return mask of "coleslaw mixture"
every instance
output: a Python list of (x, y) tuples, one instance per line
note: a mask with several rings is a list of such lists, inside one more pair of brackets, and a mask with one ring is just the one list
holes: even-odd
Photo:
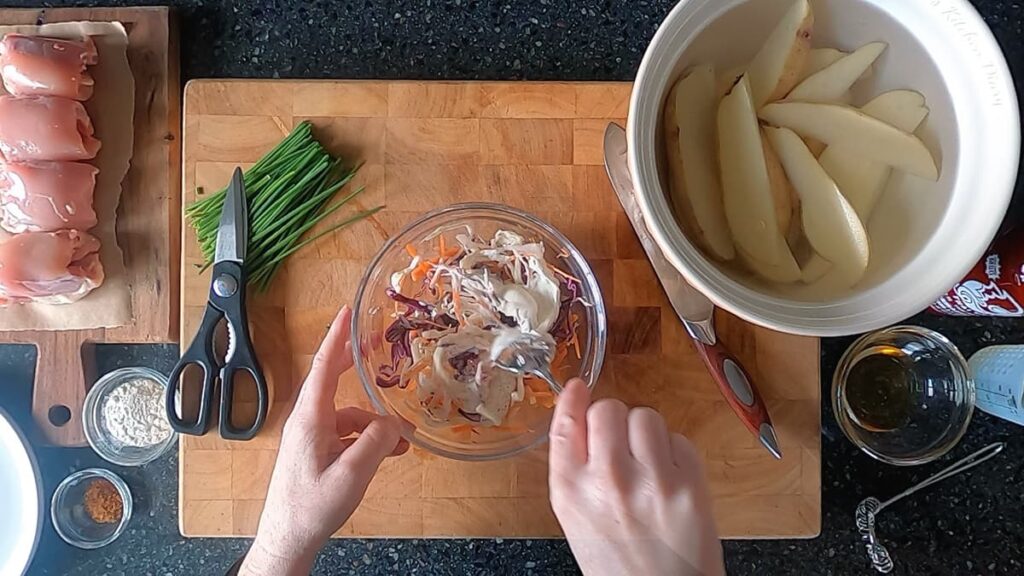
[(455, 237), (457, 246), (446, 246), (443, 234), (437, 233), (437, 255), (428, 258), (410, 245), (405, 247), (411, 259), (408, 267), (392, 274), (387, 294), (395, 303), (394, 320), (384, 333), (385, 344), (390, 346), (392, 364), (380, 366), (377, 381), (378, 386), (412, 389), (429, 420), (440, 424), (460, 422), (500, 427), (518, 402), (553, 406), (554, 396), (546, 383), (501, 369), (493, 362), (508, 345), (527, 334), (541, 338), (555, 350), (552, 369), (572, 350), (579, 356), (578, 328), (579, 316), (571, 310), (575, 303), (589, 305), (579, 297), (580, 281), (547, 262), (543, 242), (529, 242), (516, 233), (499, 229), (490, 240), (483, 240), (469, 228)]

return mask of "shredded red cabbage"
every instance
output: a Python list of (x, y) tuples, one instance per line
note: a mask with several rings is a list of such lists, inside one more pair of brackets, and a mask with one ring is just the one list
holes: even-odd
[(470, 382), (474, 379), (479, 361), (479, 357), (477, 353), (471, 350), (468, 350), (459, 354), (449, 358), (449, 363), (456, 372), (456, 379), (463, 382)]
[(576, 281), (564, 277), (560, 283), (561, 293), (567, 295), (560, 300), (559, 313), (550, 333), (557, 343), (562, 343), (569, 340), (572, 336), (574, 327), (571, 322), (569, 313), (573, 304), (579, 300), (578, 292), (579, 288)]
[[(442, 327), (451, 328), (457, 326), (457, 321), (448, 314), (435, 315), (435, 308), (431, 305), (419, 300), (407, 297), (389, 287), (385, 292), (389, 298), (407, 307), (406, 311), (395, 319), (386, 329), (384, 335), (384, 340), (391, 345), (391, 365), (381, 365), (378, 370), (379, 374), (376, 379), (378, 386), (385, 388), (401, 384), (404, 389), (406, 384), (402, 384), (398, 367), (404, 359), (412, 357), (410, 337), (410, 332), (414, 330), (427, 330)], [(429, 318), (414, 316), (417, 312), (428, 316)]]
[(482, 421), (482, 416), (477, 413), (464, 411), (463, 409), (459, 408), (458, 411), (463, 417), (472, 422), (478, 423)]
[[(447, 314), (437, 314), (435, 306), (417, 299), (408, 297), (389, 287), (385, 292), (390, 299), (405, 306), (406, 310), (395, 318), (385, 331), (383, 339), (391, 345), (391, 364), (382, 364), (379, 368), (375, 383), (383, 389), (398, 386), (405, 387), (408, 383), (402, 383), (399, 367), (404, 360), (412, 357), (410, 335), (411, 331), (458, 327), (458, 320)], [(561, 295), (558, 316), (549, 333), (559, 344), (569, 341), (577, 328), (572, 321), (570, 312), (573, 305), (582, 301), (580, 295), (581, 285), (573, 278), (562, 278), (559, 285)], [(475, 351), (467, 351), (450, 358), (449, 362), (460, 381), (472, 381), (480, 358)], [(468, 421), (477, 423), (482, 421), (482, 416), (474, 412), (468, 412), (460, 408), (457, 412)], [(515, 318), (499, 312), (499, 320), (508, 327), (517, 327)]]

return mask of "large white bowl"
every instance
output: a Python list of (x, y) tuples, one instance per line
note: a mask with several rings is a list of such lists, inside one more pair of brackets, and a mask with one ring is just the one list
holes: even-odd
[(692, 64), (710, 62), (720, 70), (749, 62), (793, 0), (682, 0), (669, 14), (652, 41), (640, 67), (631, 100), (628, 130), (630, 169), (644, 215), (656, 241), (679, 272), (719, 306), (751, 322), (789, 333), (825, 336), (855, 334), (888, 325), (923, 310), (967, 273), (989, 246), (1005, 214), (1016, 181), (1020, 150), (1020, 121), (1017, 99), (1005, 59), (987, 26), (967, 0), (811, 0), (816, 18), (813, 44), (851, 50), (870, 41), (886, 41), (889, 47), (876, 64), (873, 76), (859, 84), (861, 98), (898, 88), (916, 89), (927, 97), (931, 113), (919, 134), (942, 164), (942, 177), (937, 184), (897, 173), (867, 225), (872, 244), (871, 263), (865, 278), (850, 291), (813, 295), (796, 287), (772, 287), (712, 262), (683, 235), (673, 216), (663, 183), (660, 122), (664, 99), (673, 82)]
[(14, 576), (25, 574), (39, 541), (42, 527), (42, 484), (37, 462), (27, 441), (7, 413), (0, 408), (0, 574)]

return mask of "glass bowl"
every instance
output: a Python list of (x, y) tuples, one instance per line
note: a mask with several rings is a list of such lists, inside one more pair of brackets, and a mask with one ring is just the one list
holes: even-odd
[[(132, 496), (126, 483), (118, 476), (111, 471), (99, 468), (90, 468), (73, 473), (62, 481), (55, 490), (51, 502), (51, 517), (55, 530), (61, 538), (70, 544), (83, 549), (94, 549), (102, 547), (116, 540), (124, 530), (132, 515)], [(85, 509), (84, 500), (86, 491), (92, 481), (97, 479), (109, 481), (116, 489), (122, 500), (122, 515), (119, 521), (108, 523), (100, 523), (93, 520)]]
[(845, 435), (868, 455), (886, 463), (905, 466), (927, 463), (944, 455), (961, 439), (971, 419), (975, 400), (975, 389), (969, 374), (966, 360), (952, 343), (939, 333), (920, 327), (898, 326), (863, 336), (846, 351), (833, 377), (832, 399), (835, 416)]
[(397, 387), (381, 388), (375, 383), (380, 367), (392, 363), (389, 348), (381, 336), (393, 319), (394, 304), (385, 293), (392, 273), (406, 268), (410, 262), (407, 245), (424, 254), (436, 252), (440, 234), (449, 247), (457, 245), (455, 235), (470, 226), (477, 235), (487, 238), (500, 229), (515, 232), (527, 239), (544, 242), (547, 260), (556, 264), (583, 283), (580, 295), (591, 306), (575, 305), (579, 315), (579, 359), (570, 354), (558, 377), (579, 377), (593, 388), (602, 368), (607, 338), (607, 323), (604, 304), (596, 277), (583, 256), (564, 235), (548, 224), (525, 212), (499, 204), (473, 203), (455, 205), (430, 212), (410, 224), (386, 243), (370, 264), (357, 290), (353, 318), (353, 355), (358, 375), (374, 407), (379, 413), (397, 415), (408, 424), (404, 435), (414, 445), (445, 457), (463, 460), (493, 460), (507, 457), (539, 445), (546, 440), (553, 409), (539, 404), (519, 402), (501, 426), (493, 427), (439, 423), (426, 416), (414, 391)]
[[(115, 370), (103, 376), (95, 383), (86, 396), (83, 408), (83, 427), (88, 442), (95, 452), (108, 462), (122, 466), (140, 466), (156, 459), (168, 451), (174, 444), (177, 438), (177, 433), (171, 430), (167, 438), (160, 442), (146, 446), (134, 446), (123, 443), (110, 433), (102, 413), (104, 402), (113, 391), (123, 384), (136, 379), (150, 380), (158, 383), (165, 390), (168, 385), (167, 377), (159, 372), (145, 367), (128, 367)], [(161, 414), (164, 406), (164, 400), (161, 395), (159, 402)]]

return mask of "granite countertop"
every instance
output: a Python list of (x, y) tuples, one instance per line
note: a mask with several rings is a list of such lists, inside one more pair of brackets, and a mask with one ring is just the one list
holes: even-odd
[[(488, 2), (466, 0), (336, 1), (279, 2), (275, 0), (177, 0), (181, 15), (183, 80), (204, 77), (401, 78), (571, 80), (632, 80), (647, 43), (675, 0), (544, 0)], [(999, 439), (1008, 443), (1003, 455), (983, 467), (914, 496), (913, 503), (896, 505), (883, 516), (878, 530), (896, 560), (895, 574), (1024, 574), (1024, 490), (1024, 448), (1019, 427), (978, 412), (961, 444), (943, 462), (907, 470), (882, 465), (861, 454), (838, 430), (827, 401), (832, 370), (851, 339), (829, 339), (822, 344), (823, 534), (812, 540), (730, 541), (724, 544), (729, 574), (872, 574), (852, 523), (856, 502), (868, 495), (887, 497), (942, 468), (953, 459)], [(97, 551), (81, 551), (60, 542), (48, 521), (30, 574), (93, 575), (102, 574), (219, 575), (248, 547), (243, 539), (182, 539), (177, 528), (177, 461), (174, 453), (142, 468), (116, 470), (126, 478), (137, 498), (135, 516), (126, 533), (112, 545)], [(576, 574), (576, 567), (564, 541), (512, 540), (340, 540), (331, 542), (318, 559), (315, 574)], [(1024, 342), (1024, 320), (954, 319), (923, 315), (909, 321), (944, 332), (968, 355), (986, 345)], [(22, 427), (28, 430), (34, 350), (29, 346), (0, 346), (0, 406), (19, 416)], [(1020, 93), (1024, 76), (1024, 6), (1017, 0), (973, 0), (1007, 53)], [(146, 365), (168, 372), (176, 356), (177, 346), (99, 346), (97, 352), (100, 373), (124, 365)], [(57, 449), (35, 444), (47, 496), (68, 472), (102, 463), (89, 449)], [(1024, 195), (1020, 186), (1010, 218), (1019, 221)]]

